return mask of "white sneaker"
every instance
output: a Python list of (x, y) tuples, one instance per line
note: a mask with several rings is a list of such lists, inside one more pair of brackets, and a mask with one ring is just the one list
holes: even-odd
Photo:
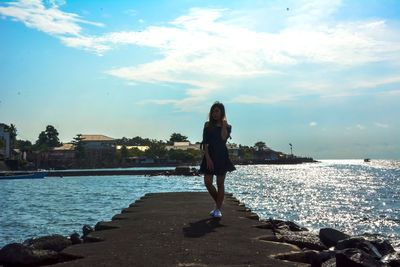
[(213, 215), (215, 211), (215, 209), (211, 210), (213, 211), (210, 211), (209, 215), (210, 213), (210, 216), (214, 216)]
[(221, 218), (222, 216), (222, 214), (220, 210), (219, 209), (215, 209), (213, 214), (211, 215), (215, 218)]

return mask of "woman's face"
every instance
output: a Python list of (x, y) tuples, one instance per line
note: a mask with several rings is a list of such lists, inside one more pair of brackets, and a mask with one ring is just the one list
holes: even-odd
[(221, 108), (215, 107), (214, 107), (212, 111), (212, 114), (211, 115), (213, 120), (217, 120), (217, 121), (221, 120), (222, 113), (220, 109)]

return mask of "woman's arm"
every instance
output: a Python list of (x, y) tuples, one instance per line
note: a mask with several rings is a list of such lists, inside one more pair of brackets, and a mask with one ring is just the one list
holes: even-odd
[(207, 131), (208, 123), (206, 122), (204, 126), (203, 133), (203, 147), (204, 155), (206, 160), (207, 170), (208, 168), (211, 172), (213, 170), (214, 166), (208, 151), (208, 142)]
[(224, 141), (226, 141), (228, 137), (228, 128), (229, 126), (226, 120), (225, 119), (222, 123), (222, 125), (221, 136)]

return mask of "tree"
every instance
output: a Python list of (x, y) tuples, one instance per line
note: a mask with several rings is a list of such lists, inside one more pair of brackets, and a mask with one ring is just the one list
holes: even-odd
[(177, 149), (178, 150), (169, 150), (168, 153), (169, 159), (174, 160), (181, 162), (192, 162), (195, 158), (190, 152)]
[(21, 150), (22, 151), (31, 151), (32, 149), (32, 143), (28, 140), (16, 140), (16, 142), (15, 147)]
[(125, 161), (128, 156), (129, 156), (127, 148), (125, 145), (122, 145), (121, 149), (120, 150), (121, 157), (122, 161)]
[(46, 130), (41, 132), (39, 135), (38, 139), (35, 144), (36, 147), (40, 148), (44, 147), (44, 145), (49, 148), (50, 147), (57, 147), (61, 145), (62, 145), (59, 140), (58, 136), (59, 134), (57, 130), (51, 125), (46, 126)]
[(259, 141), (255, 143), (254, 147), (257, 148), (258, 151), (261, 151), (265, 149), (266, 147), (266, 146), (265, 142)]
[(166, 148), (165, 147), (165, 143), (161, 141), (157, 141), (155, 139), (146, 151), (145, 150), (145, 155), (154, 159), (157, 159), (164, 158), (167, 152)]
[(82, 140), (83, 140), (82, 135), (83, 134), (77, 134), (77, 136), (73, 138), (73, 141), (71, 142), (75, 147), (75, 159), (81, 164), (85, 157), (85, 148), (84, 148)]
[(15, 148), (16, 142), (17, 130), (14, 124), (10, 124), (9, 129), (8, 127), (9, 134), (10, 132), (11, 147), (14, 148)]
[(170, 143), (177, 142), (186, 142), (188, 141), (187, 136), (182, 135), (179, 133), (173, 133), (170, 138), (169, 141)]
[(15, 148), (17, 132), (17, 130), (14, 124), (10, 124), (10, 126), (7, 126), (6, 124), (5, 130), (9, 132), (10, 136), (10, 138), (11, 148)]

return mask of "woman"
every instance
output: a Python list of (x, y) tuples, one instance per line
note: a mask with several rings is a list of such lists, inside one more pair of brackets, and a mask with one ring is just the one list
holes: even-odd
[[(216, 203), (215, 209), (210, 212), (211, 216), (218, 218), (222, 217), (221, 208), (224, 198), (225, 191), (224, 186), (225, 177), (227, 171), (232, 171), (236, 169), (230, 160), (226, 144), (227, 140), (230, 135), (232, 127), (227, 122), (224, 105), (220, 102), (216, 102), (210, 107), (209, 117), (209, 121), (205, 123), (203, 131), (203, 137), (202, 146), (204, 153), (199, 172), (204, 173), (204, 179), (205, 185), (209, 193)], [(216, 175), (217, 179), (217, 190), (213, 184), (213, 175)]]

